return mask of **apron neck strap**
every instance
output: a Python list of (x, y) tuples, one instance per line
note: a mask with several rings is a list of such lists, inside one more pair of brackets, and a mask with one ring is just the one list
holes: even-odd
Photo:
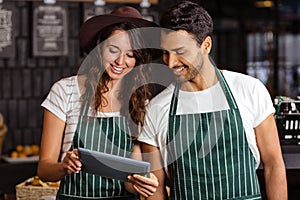
[(227, 100), (228, 104), (231, 109), (237, 109), (238, 107), (236, 102), (230, 89), (230, 88), (227, 83), (223, 75), (219, 69), (218, 70), (217, 66), (211, 56), (209, 54), (209, 59), (213, 66), (214, 66), (216, 74), (220, 83), (222, 89), (224, 93)]
[(169, 116), (175, 116), (176, 114), (177, 107), (178, 101), (179, 90), (181, 86), (181, 83), (177, 82), (176, 82), (174, 91), (172, 96), (171, 105), (170, 109)]
[(237, 104), (228, 85), (223, 75), (220, 70), (216, 67), (215, 68), (215, 69), (219, 82), (224, 93), (227, 100), (228, 104), (231, 109), (235, 109), (238, 108)]
[(86, 93), (85, 97), (82, 102), (82, 106), (80, 114), (80, 116), (88, 116), (89, 106), (90, 106), (91, 98), (90, 92)]
[[(219, 69), (216, 66), (211, 57), (210, 59), (214, 66), (216, 74), (218, 78), (219, 82), (227, 100), (228, 104), (231, 109), (237, 109), (238, 107), (236, 102), (228, 85), (223, 75)], [(179, 91), (182, 83), (176, 82), (175, 87), (172, 98), (171, 103), (171, 105), (169, 115), (171, 116), (175, 116), (176, 114), (177, 107), (178, 101)]]

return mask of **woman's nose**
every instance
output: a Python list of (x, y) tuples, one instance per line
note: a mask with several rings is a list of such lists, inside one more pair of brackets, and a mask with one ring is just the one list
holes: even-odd
[(119, 65), (121, 65), (125, 63), (125, 59), (126, 59), (124, 54), (122, 54), (114, 61)]

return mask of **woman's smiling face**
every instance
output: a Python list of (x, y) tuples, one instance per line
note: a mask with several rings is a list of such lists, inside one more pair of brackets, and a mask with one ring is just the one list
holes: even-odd
[(129, 36), (127, 32), (123, 30), (114, 30), (108, 39), (104, 41), (103, 47), (102, 50), (102, 65), (105, 67), (106, 71), (112, 80), (118, 80), (128, 73), (135, 67), (136, 63), (136, 58), (134, 57), (134, 53), (132, 49), (130, 40)]

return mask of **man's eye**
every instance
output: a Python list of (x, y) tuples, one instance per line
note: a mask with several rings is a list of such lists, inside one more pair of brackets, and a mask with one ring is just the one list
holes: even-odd
[(181, 51), (177, 51), (176, 54), (178, 55), (182, 55), (186, 52)]
[(163, 54), (166, 55), (170, 54), (169, 53), (168, 51), (164, 50), (163, 49)]

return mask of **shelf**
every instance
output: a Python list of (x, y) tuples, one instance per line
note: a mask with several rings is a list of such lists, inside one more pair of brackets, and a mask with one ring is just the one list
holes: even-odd
[[(127, 1), (121, 0), (105, 0), (106, 3), (132, 3), (138, 4), (142, 1), (140, 0), (125, 0)], [(91, 2), (95, 2), (95, 0), (56, 0), (56, 2), (81, 2), (86, 3)], [(29, 1), (34, 2), (43, 2), (43, 0), (11, 0), (14, 1), (26, 1), (31, 2)], [(148, 1), (152, 4), (158, 4), (158, 0), (150, 0)]]

